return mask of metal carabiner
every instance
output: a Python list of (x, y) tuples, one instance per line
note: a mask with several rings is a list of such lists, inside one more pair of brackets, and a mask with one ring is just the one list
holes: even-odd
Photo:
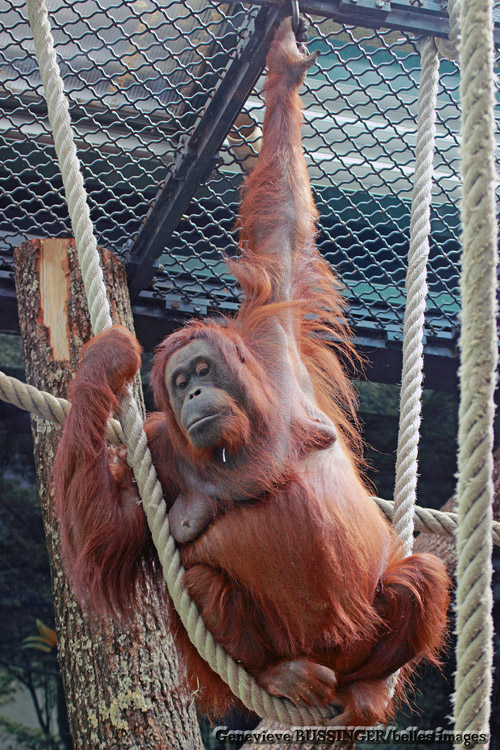
[(294, 32), (296, 33), (298, 29), (300, 20), (299, 15), (299, 0), (291, 0), (292, 20), (292, 27)]

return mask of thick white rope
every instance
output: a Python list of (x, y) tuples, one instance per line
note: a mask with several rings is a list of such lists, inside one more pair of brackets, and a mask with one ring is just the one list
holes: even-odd
[(421, 63), (421, 78), (418, 102), (416, 154), (410, 225), (410, 239), (406, 280), (407, 299), (404, 322), (402, 383), (400, 395), (400, 417), (396, 469), (394, 527), (401, 540), (405, 556), (411, 554), (413, 544), (414, 516), (418, 470), (418, 448), (421, 417), (421, 406), (423, 371), (423, 345), (427, 287), (427, 266), (429, 253), (430, 213), (433, 178), (433, 166), (437, 93), (439, 77), (439, 65), (437, 49), (433, 38), (425, 38), (420, 45)]
[[(66, 399), (55, 397), (49, 393), (42, 391), (0, 371), (0, 400), (10, 403), (22, 409), (62, 425), (72, 405)], [(422, 532), (435, 534), (446, 537), (455, 537), (458, 523), (458, 514), (451, 512), (445, 512), (417, 506), (415, 508), (415, 529)], [(124, 443), (124, 436), (119, 422), (111, 418), (108, 422), (107, 440), (112, 444), (118, 446)], [(394, 515), (394, 502), (377, 497), (372, 498), (388, 518), (392, 519)], [(493, 541), (494, 545), (500, 545), (500, 522), (493, 521)]]
[[(457, 664), (454, 701), (455, 732), (488, 732), (492, 678), (492, 557), (493, 442), (494, 393), (498, 358), (496, 322), (497, 236), (495, 194), (495, 140), (492, 0), (462, 0), (460, 53), (462, 113), (462, 160), (463, 182), (462, 215), (463, 237), (461, 290), (462, 302), (461, 349), (458, 470), (457, 492), (459, 523), (457, 538), (457, 583), (456, 596)], [(462, 742), (455, 747), (466, 747)]]
[[(415, 508), (415, 530), (426, 533), (431, 533), (446, 537), (455, 537), (457, 532), (458, 522), (458, 514), (454, 512), (449, 512), (435, 510), (430, 508), (426, 508), (416, 505)], [(373, 497), (373, 499), (388, 518), (392, 520), (394, 513), (394, 502), (377, 497)], [(500, 546), (500, 522), (494, 520), (492, 526), (493, 543)]]
[[(417, 133), (414, 180), (410, 222), (410, 236), (407, 273), (405, 283), (407, 295), (404, 321), (402, 381), (400, 395), (400, 415), (397, 451), (393, 525), (401, 541), (404, 556), (411, 555), (413, 547), (414, 521), (418, 472), (418, 447), (420, 432), (423, 367), (423, 343), (427, 288), (427, 265), (429, 252), (430, 212), (433, 178), (433, 167), (437, 89), (439, 77), (439, 65), (436, 45), (432, 38), (424, 38), (420, 44), (421, 72), (417, 112)], [(399, 674), (398, 670), (387, 679), (390, 697), (394, 693)]]
[(63, 182), (77, 250), (90, 309), (92, 328), (97, 333), (112, 325), (112, 321), (95, 239), (79, 162), (76, 151), (67, 100), (63, 90), (63, 83), (56, 57), (47, 12), (43, 4), (32, 0), (27, 0), (28, 13), (47, 103), (49, 118), (53, 132), (55, 149), (60, 165)]
[[(27, 384), (0, 371), (0, 400), (13, 404), (22, 409), (59, 424), (63, 425), (71, 406), (70, 402), (65, 399), (56, 397), (47, 392), (39, 390), (33, 386)], [(119, 422), (111, 418), (108, 422), (107, 438), (110, 443), (117, 446), (124, 442), (123, 433)]]
[[(133, 469), (154, 543), (160, 559), (170, 595), (190, 638), (200, 654), (248, 708), (259, 715), (285, 724), (306, 725), (326, 724), (330, 718), (338, 713), (334, 708), (324, 709), (296, 707), (288, 700), (271, 696), (260, 687), (253, 676), (227, 654), (208, 631), (195, 604), (190, 598), (183, 586), (184, 571), (177, 548), (169, 530), (166, 506), (152, 460), (138, 407), (130, 388), (121, 403), (120, 419), (125, 437), (129, 463)], [(63, 92), (63, 84), (55, 54), (49, 20), (44, 0), (27, 0), (28, 14), (46, 97), (56, 150), (60, 163), (76, 245), (89, 306), (94, 334), (102, 331), (112, 323), (95, 239), (90, 220), (79, 162), (76, 152), (66, 99)]]

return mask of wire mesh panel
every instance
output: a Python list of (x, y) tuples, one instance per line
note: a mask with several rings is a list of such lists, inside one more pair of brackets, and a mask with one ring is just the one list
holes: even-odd
[[(416, 135), (416, 107), (421, 64), (416, 43), (404, 34), (377, 32), (341, 26), (315, 18), (310, 48), (322, 51), (317, 68), (309, 73), (303, 95), (305, 110), (303, 140), (309, 171), (321, 217), (318, 246), (343, 279), (350, 302), (352, 320), (357, 327), (377, 329), (400, 338), (404, 306), (404, 277), (409, 238), (409, 222)], [(455, 337), (458, 303), (459, 216), (458, 135), (459, 124), (458, 97), (459, 78), (455, 64), (443, 61), (439, 100), (436, 167), (432, 225), (428, 335)], [(170, 286), (180, 292), (198, 294), (204, 278), (216, 268), (220, 252), (231, 253), (236, 241), (232, 228), (242, 179), (233, 138), (221, 151), (222, 163), (197, 194), (189, 213), (185, 216), (162, 259)], [(264, 104), (258, 88), (246, 103), (244, 111), (257, 125), (262, 121)], [(183, 275), (191, 277), (193, 287), (186, 287)], [(247, 160), (252, 163), (252, 145), (250, 141)], [(231, 286), (226, 284), (226, 294), (231, 295)], [(242, 130), (249, 131), (246, 121)], [(217, 296), (225, 291), (217, 288)]]
[[(257, 12), (255, 6), (228, 5), (202, 0), (158, 4), (152, 0), (84, 0), (68, 3), (52, 0), (49, 8), (98, 241), (124, 257), (170, 169)], [(309, 48), (322, 51), (317, 67), (310, 71), (303, 92), (305, 110), (304, 149), (321, 218), (318, 247), (342, 277), (356, 332), (400, 339), (404, 306), (404, 280), (416, 136), (416, 108), (420, 71), (417, 43), (405, 33), (365, 30), (314, 17)], [(10, 268), (10, 251), (23, 237), (68, 235), (70, 228), (23, 1), (0, 0), (0, 270)], [(264, 106), (260, 82), (247, 100), (211, 174), (198, 189), (173, 234), (165, 239), (165, 248), (150, 292), (164, 300), (166, 307), (204, 313), (213, 309), (232, 310), (239, 294), (225, 264), (223, 255), (236, 253), (237, 235), (234, 228), (241, 185), (257, 154)], [(427, 341), (455, 341), (457, 328), (460, 182), (458, 171), (459, 123), (459, 75), (455, 63), (442, 61), (438, 105), (436, 179), (433, 198)]]
[[(58, 0), (47, 3), (66, 91), (69, 101), (98, 241), (121, 253), (126, 242), (137, 230), (168, 169), (180, 140), (189, 130), (223, 72), (230, 51), (234, 49), (249, 12), (200, 0), (184, 5), (177, 3), (159, 5), (148, 0), (122, 2), (85, 0), (68, 3)], [(70, 229), (36, 59), (23, 1), (0, 0), (0, 107), (2, 114), (0, 129), (1, 248), (5, 254), (21, 237), (69, 235)]]

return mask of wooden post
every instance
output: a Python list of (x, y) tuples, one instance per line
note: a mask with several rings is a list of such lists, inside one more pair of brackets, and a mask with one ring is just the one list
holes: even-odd
[[(51, 469), (60, 428), (34, 416), (32, 426), (40, 498), (51, 567), (59, 659), (66, 696), (69, 720), (75, 750), (181, 750), (203, 748), (192, 699), (181, 686), (182, 672), (168, 626), (164, 592), (149, 584), (142, 593), (141, 605), (132, 626), (125, 628), (108, 618), (92, 623), (82, 613), (72, 594), (61, 557), (58, 523), (53, 507)], [(79, 358), (81, 347), (91, 336), (90, 322), (73, 240), (49, 239), (24, 243), (14, 253), (19, 316), (25, 356), (27, 382), (59, 396), (64, 396)], [(101, 254), (113, 319), (132, 329), (132, 318), (124, 268), (120, 261), (109, 252), (102, 250)], [(29, 576), (29, 559), (25, 568)]]

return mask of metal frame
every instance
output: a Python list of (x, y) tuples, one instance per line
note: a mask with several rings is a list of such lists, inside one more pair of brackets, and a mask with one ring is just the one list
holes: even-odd
[[(276, 26), (286, 12), (287, 3), (282, 0), (254, 0), (262, 7), (255, 19), (254, 31), (248, 35), (236, 53), (219, 85), (180, 153), (131, 247), (126, 261), (131, 297), (134, 301), (155, 275), (155, 264), (200, 184), (212, 170), (219, 149), (264, 67), (266, 53)], [(306, 13), (332, 18), (339, 22), (374, 28), (382, 27), (402, 30), (420, 35), (430, 34), (440, 37), (448, 37), (449, 23), (447, 13), (439, 0), (301, 0), (300, 9)], [(500, 23), (496, 19), (495, 26), (496, 42), (500, 45)], [(238, 0), (228, 0), (232, 4)]]
[[(162, 298), (149, 291), (142, 291), (132, 305), (132, 309), (136, 334), (145, 350), (152, 351), (165, 336), (194, 316), (204, 316), (211, 310), (209, 302), (203, 298), (204, 291), (200, 289), (199, 304), (194, 305), (186, 303), (179, 294), (172, 294)], [(402, 360), (402, 343), (400, 334), (396, 332), (391, 336), (390, 325), (387, 330), (381, 331), (374, 327), (371, 331), (363, 327), (354, 340), (356, 349), (365, 361), (362, 373), (350, 372), (353, 377), (364, 377), (375, 382), (394, 383), (394, 372), (401, 372)], [(424, 370), (426, 387), (447, 392), (455, 392), (458, 387), (458, 354), (456, 337), (450, 336), (434, 341), (427, 341), (425, 345)], [(16, 297), (14, 282), (10, 273), (0, 271), (0, 331), (19, 334), (19, 326)], [(237, 306), (236, 302), (230, 306), (226, 305), (219, 311), (228, 314), (234, 313)]]
[[(449, 20), (445, 2), (438, 0), (300, 0), (300, 10), (305, 13), (332, 19), (341, 23), (375, 29), (384, 28), (404, 31), (418, 36), (429, 35), (446, 39), (449, 35)], [(288, 5), (281, 0), (251, 0), (255, 5), (269, 5), (283, 8)], [(494, 16), (495, 23), (494, 36), (495, 44), (500, 45), (500, 16), (496, 10)], [(230, 4), (239, 0), (225, 0)]]
[(149, 284), (154, 275), (154, 265), (197, 189), (213, 168), (216, 154), (264, 68), (266, 53), (283, 13), (279, 7), (262, 7), (254, 21), (254, 32), (249, 34), (238, 49), (218, 87), (195, 127), (193, 133), (188, 137), (171, 170), (168, 177), (129, 252), (126, 263), (132, 300), (136, 300), (141, 290)]

